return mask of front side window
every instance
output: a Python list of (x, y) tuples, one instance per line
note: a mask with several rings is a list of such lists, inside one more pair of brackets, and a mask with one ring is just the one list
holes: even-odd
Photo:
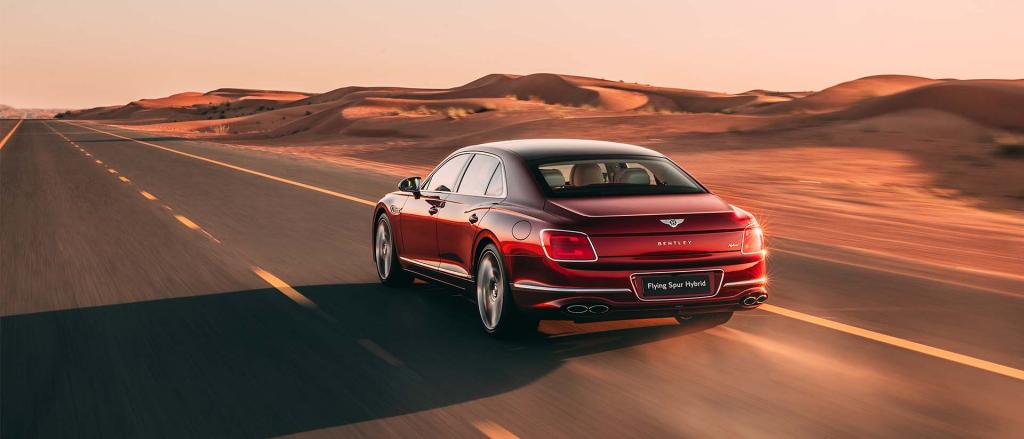
[(500, 160), (493, 156), (482, 154), (476, 154), (473, 158), (466, 170), (462, 179), (459, 184), (458, 193), (462, 194), (480, 196), (486, 193), (493, 176), (500, 165)]
[(542, 184), (552, 196), (563, 197), (617, 195), (674, 194), (706, 193), (705, 189), (668, 159), (659, 157), (626, 158), (609, 157), (596, 159), (563, 160), (535, 165)]
[(470, 154), (462, 154), (452, 158), (439, 167), (431, 176), (424, 187), (426, 191), (452, 192), (461, 171), (466, 162), (470, 158)]

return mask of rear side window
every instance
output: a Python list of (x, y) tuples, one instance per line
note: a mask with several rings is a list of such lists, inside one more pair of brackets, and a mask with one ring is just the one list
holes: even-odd
[(432, 175), (425, 186), (427, 191), (452, 192), (461, 171), (466, 162), (470, 158), (470, 154), (462, 154), (452, 158), (439, 167)]
[(505, 181), (503, 168), (499, 166), (494, 173), (488, 186), (485, 195), (490, 196), (501, 196), (505, 195)]
[(475, 154), (472, 160), (467, 168), (457, 190), (460, 194), (473, 195), (485, 195), (493, 176), (500, 165), (500, 161), (495, 157), (483, 154)]

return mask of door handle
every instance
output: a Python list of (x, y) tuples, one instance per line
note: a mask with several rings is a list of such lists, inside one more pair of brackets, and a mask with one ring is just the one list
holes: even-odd
[(428, 209), (428, 213), (431, 215), (433, 215), (437, 214), (439, 210), (438, 209), (436, 206), (432, 206)]
[(474, 224), (478, 222), (479, 220), (478, 216), (474, 213), (469, 216), (468, 220), (470, 224)]

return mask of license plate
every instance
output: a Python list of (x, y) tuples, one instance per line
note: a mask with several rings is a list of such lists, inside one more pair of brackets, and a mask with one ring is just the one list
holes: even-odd
[(711, 294), (712, 290), (712, 277), (710, 273), (688, 273), (684, 274), (661, 275), (645, 276), (640, 278), (641, 286), (643, 293), (645, 297), (703, 296)]

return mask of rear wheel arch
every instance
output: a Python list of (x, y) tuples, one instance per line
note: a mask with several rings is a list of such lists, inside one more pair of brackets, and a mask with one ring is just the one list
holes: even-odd
[[(473, 248), (471, 266), (469, 271), (472, 273), (474, 284), (475, 282), (477, 265), (481, 254), (488, 244), (494, 245), (498, 250), (501, 253), (501, 249), (498, 240), (493, 233), (487, 230), (481, 230), (478, 234)], [(500, 254), (500, 256), (504, 257), (504, 255)]]

